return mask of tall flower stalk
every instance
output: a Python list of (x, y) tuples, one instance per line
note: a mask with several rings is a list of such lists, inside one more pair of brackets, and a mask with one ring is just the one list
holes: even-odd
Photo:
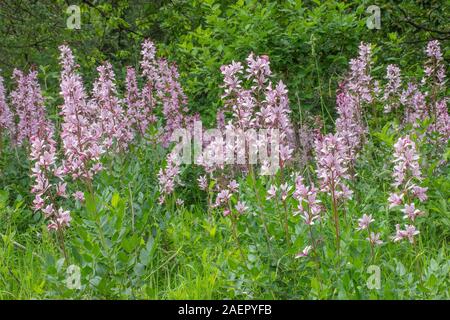
[(23, 144), (25, 141), (30, 142), (31, 137), (39, 135), (38, 131), (45, 127), (45, 109), (44, 102), (37, 77), (37, 73), (35, 70), (31, 70), (28, 74), (24, 74), (21, 70), (15, 69), (13, 73), (13, 78), (16, 83), (16, 89), (11, 94), (11, 101), (19, 120), (17, 127), (17, 133), (16, 140), (19, 144)]
[(112, 65), (108, 62), (107, 62), (97, 68), (99, 74), (98, 79), (94, 82), (93, 93), (93, 100), (99, 113), (99, 122), (102, 132), (103, 140), (103, 144), (106, 150), (111, 149), (114, 144), (119, 151), (123, 151), (127, 149), (128, 143), (132, 140), (133, 136), (131, 130), (131, 126), (129, 122), (128, 115), (122, 107), (122, 102), (117, 96), (117, 92), (115, 82), (115, 77)]
[(12, 137), (14, 136), (14, 117), (7, 103), (6, 98), (6, 94), (3, 82), (4, 82), (4, 78), (0, 76), (0, 155), (3, 151), (2, 148), (3, 138), (3, 134), (5, 133)]
[(66, 187), (64, 180), (64, 170), (57, 164), (56, 143), (53, 137), (54, 128), (50, 123), (42, 124), (38, 135), (31, 137), (31, 150), (30, 157), (34, 164), (31, 176), (34, 180), (34, 184), (31, 190), (35, 195), (33, 203), (34, 210), (42, 212), (48, 221), (47, 227), (49, 231), (55, 231), (62, 250), (66, 259), (68, 258), (64, 242), (64, 229), (70, 226), (71, 218), (70, 211), (63, 209), (60, 204), (61, 200), (67, 198)]
[(417, 202), (422, 202), (428, 199), (426, 193), (427, 189), (417, 184), (422, 180), (419, 162), (419, 155), (417, 152), (415, 142), (407, 135), (404, 137), (400, 137), (394, 146), (394, 162), (395, 164), (393, 173), (394, 181), (393, 185), (396, 190), (389, 196), (389, 209), (403, 207), (401, 210), (404, 214), (403, 218), (410, 222), (405, 225), (405, 229), (401, 230), (399, 224), (396, 225), (396, 234), (393, 238), (394, 242), (400, 241), (407, 238), (411, 243), (415, 243), (414, 237), (420, 233), (415, 226), (416, 219), (424, 214), (424, 212), (416, 208)]
[(331, 198), (331, 203), (334, 223), (335, 227), (336, 243), (338, 251), (340, 244), (339, 217), (338, 210), (340, 203), (346, 199), (350, 199), (352, 195), (352, 191), (347, 186), (345, 182), (349, 177), (347, 173), (346, 148), (341, 137), (332, 134), (328, 134), (321, 139), (316, 140), (316, 161), (317, 165), (316, 172), (319, 180), (321, 191), (327, 193)]
[(100, 162), (100, 156), (104, 151), (100, 143), (102, 135), (102, 131), (97, 119), (98, 114), (94, 104), (87, 104), (87, 98), (81, 77), (77, 72), (78, 67), (75, 62), (72, 52), (68, 46), (64, 45), (59, 47), (60, 51), (60, 63), (62, 67), (60, 85), (63, 102), (60, 113), (63, 119), (61, 127), (61, 138), (63, 143), (64, 155), (63, 168), (65, 174), (69, 174), (74, 179), (81, 179), (86, 183), (91, 193), (93, 192), (92, 183), (93, 176), (103, 168)]

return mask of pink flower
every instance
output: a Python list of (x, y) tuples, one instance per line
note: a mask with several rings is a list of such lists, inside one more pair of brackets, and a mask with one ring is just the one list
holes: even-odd
[(216, 198), (215, 206), (217, 207), (223, 204), (226, 204), (230, 200), (232, 195), (229, 190), (225, 189), (226, 190), (221, 190), (218, 194)]
[(179, 166), (178, 161), (173, 153), (170, 153), (167, 157), (167, 163), (165, 168), (161, 168), (158, 174), (159, 188), (161, 194), (162, 200), (160, 203), (164, 203), (165, 197), (173, 193), (175, 189), (176, 183), (180, 170)]
[[(129, 123), (134, 130), (138, 132), (142, 136), (145, 134), (150, 120), (154, 120), (150, 116), (150, 109), (147, 103), (144, 102), (141, 96), (141, 93), (138, 87), (135, 69), (131, 67), (127, 67), (126, 84), (126, 95), (125, 100), (127, 107), (127, 116)], [(150, 107), (153, 108), (153, 105)]]
[(42, 211), (45, 215), (47, 217), (51, 217), (53, 214), (55, 210), (53, 206), (53, 204), (51, 204), (47, 205), (43, 210), (42, 208)]
[(404, 218), (405, 219), (410, 219), (413, 223), (418, 215), (419, 216), (420, 216), (424, 214), (423, 212), (415, 208), (415, 204), (413, 203), (409, 204), (405, 204), (405, 206), (401, 211), (405, 213)]
[(201, 176), (197, 179), (199, 187), (202, 190), (207, 190), (208, 186), (206, 176)]
[(30, 71), (28, 75), (24, 74), (22, 71), (15, 69), (13, 73), (13, 78), (16, 82), (17, 86), (15, 90), (11, 94), (11, 101), (19, 118), (19, 121), (17, 125), (17, 141), (20, 145), (26, 140), (30, 141), (31, 137), (36, 137), (42, 134), (41, 131), (49, 126), (45, 117), (45, 110), (44, 101), (38, 81), (36, 71)]
[(98, 122), (99, 122), (103, 137), (103, 143), (106, 149), (110, 149), (114, 143), (117, 144), (117, 148), (122, 151), (126, 149), (129, 142), (132, 140), (133, 136), (131, 129), (131, 124), (125, 111), (121, 106), (122, 102), (117, 96), (117, 92), (115, 84), (115, 77), (112, 65), (108, 62), (107, 62), (97, 68), (99, 75), (93, 86), (92, 102), (95, 106), (98, 113)]
[(244, 202), (238, 201), (235, 207), (237, 211), (239, 214), (243, 214), (247, 211), (248, 207), (246, 206)]
[(358, 228), (357, 226), (356, 230), (363, 230), (368, 228), (370, 224), (371, 223), (375, 221), (372, 217), (372, 215), (369, 215), (363, 214), (362, 218), (358, 219)]
[(394, 163), (396, 163), (393, 174), (395, 181), (394, 186), (398, 187), (403, 184), (408, 180), (406, 179), (414, 178), (420, 180), (421, 178), (419, 163), (418, 164), (419, 156), (417, 153), (415, 143), (410, 139), (409, 134), (403, 138), (399, 138), (394, 146), (395, 150), (394, 155)]
[(372, 98), (371, 90), (372, 78), (370, 74), (370, 69), (372, 64), (371, 55), (372, 55), (371, 50), (370, 44), (366, 44), (361, 42), (359, 49), (359, 54), (358, 58), (352, 59), (350, 62), (350, 74), (347, 86), (350, 91), (355, 96), (360, 100), (368, 103), (372, 102), (373, 96)]
[(58, 225), (61, 227), (69, 227), (70, 225), (71, 218), (70, 213), (69, 211), (66, 211), (61, 208), (58, 209), (57, 219)]
[(406, 235), (405, 231), (400, 229), (400, 225), (398, 224), (396, 224), (396, 234), (393, 238), (394, 243), (395, 242), (400, 241), (404, 239)]
[(155, 46), (151, 40), (145, 39), (142, 45), (142, 60), (141, 62), (142, 74), (146, 82), (142, 91), (142, 102), (144, 106), (148, 106), (146, 113), (148, 117), (146, 122), (151, 123), (157, 121), (153, 111), (157, 104), (161, 106), (165, 122), (164, 131), (161, 137), (162, 142), (165, 147), (169, 146), (170, 139), (174, 131), (179, 128), (188, 127), (193, 118), (187, 115), (187, 98), (178, 79), (179, 75), (177, 68), (174, 64), (170, 64), (165, 58), (157, 59)]
[(225, 96), (229, 95), (241, 88), (241, 82), (242, 82), (237, 75), (242, 72), (243, 68), (241, 63), (232, 61), (233, 62), (229, 65), (225, 65), (221, 66), (220, 70), (222, 74), (224, 77), (224, 84), (222, 87), (226, 88), (225, 89)]
[(345, 185), (344, 181), (348, 179), (349, 177), (347, 173), (346, 148), (342, 138), (337, 135), (328, 134), (321, 139), (316, 141), (316, 154), (317, 168), (316, 170), (322, 191), (326, 192), (331, 195), (334, 192), (336, 199), (351, 199), (352, 191)]
[(295, 183), (295, 191), (293, 197), (299, 201), (298, 207), (298, 211), (294, 212), (294, 216), (300, 214), (305, 221), (307, 225), (314, 225), (314, 220), (318, 219), (322, 208), (320, 204), (320, 200), (317, 199), (317, 189), (312, 185), (311, 187), (307, 187), (303, 184), (303, 180), (304, 180), (302, 176), (297, 176)]
[(438, 132), (440, 137), (439, 136), (439, 141), (443, 146), (450, 138), (450, 117), (447, 105), (447, 103), (449, 100), (448, 98), (444, 98), (435, 103), (435, 115), (436, 117), (434, 126), (432, 125), (429, 127), (434, 129), (434, 131)]
[(303, 207), (299, 207), (301, 206), (299, 204), (298, 209), (300, 209), (293, 214), (296, 215), (300, 214), (302, 219), (304, 220), (306, 225), (314, 225), (314, 221), (320, 217), (316, 214), (313, 214), (308, 211), (303, 209)]
[(358, 100), (345, 90), (336, 96), (338, 117), (336, 120), (336, 135), (342, 138), (342, 142), (345, 148), (345, 157), (351, 162), (355, 162), (358, 152), (362, 146), (366, 130), (362, 122), (361, 108), (358, 105)]
[(280, 189), (281, 197), (282, 200), (285, 201), (289, 195), (290, 191), (293, 188), (287, 183), (283, 183), (285, 184), (281, 184), (279, 188)]
[(58, 196), (62, 197), (67, 198), (66, 189), (67, 183), (58, 183), (56, 187), (57, 196)]
[(427, 198), (426, 192), (428, 189), (429, 188), (424, 188), (419, 186), (413, 185), (411, 188), (413, 192), (413, 195), (419, 199), (422, 202), (426, 200), (427, 200), (428, 196)]
[(60, 207), (55, 215), (55, 219), (50, 220), (48, 225), (47, 227), (49, 231), (53, 231), (52, 230), (56, 231), (70, 226), (71, 217), (69, 211), (65, 211), (61, 208)]
[(400, 96), (401, 79), (400, 72), (400, 68), (395, 65), (388, 65), (386, 72), (386, 79), (389, 81), (384, 89), (384, 95), (382, 100), (386, 103), (384, 109), (386, 113), (390, 112), (393, 109), (397, 109), (399, 105), (398, 100)]
[(296, 260), (297, 258), (306, 257), (308, 256), (310, 251), (312, 248), (313, 247), (309, 245), (307, 246), (300, 252), (295, 255)]
[(276, 195), (277, 189), (275, 185), (271, 185), (267, 191), (267, 200), (269, 200), (275, 197)]
[(418, 235), (420, 232), (417, 230), (416, 230), (415, 226), (411, 225), (406, 225), (405, 228), (405, 235), (412, 244), (414, 241), (414, 236)]
[(395, 242), (400, 241), (406, 238), (411, 242), (409, 243), (414, 243), (414, 236), (418, 235), (420, 232), (417, 230), (416, 230), (415, 226), (411, 225), (407, 225), (405, 226), (405, 230), (401, 230), (399, 224), (397, 224), (396, 227), (396, 234), (393, 238), (394, 243)]
[(397, 195), (399, 194), (395, 193), (392, 193), (388, 199), (389, 205), (389, 209), (393, 208), (394, 207), (402, 205), (403, 198), (404, 194)]
[[(224, 93), (222, 97), (224, 108), (218, 111), (217, 117), (218, 121), (218, 127), (237, 130), (260, 129), (268, 129), (267, 140), (272, 141), (278, 137), (279, 146), (277, 154), (268, 154), (273, 163), (282, 166), (292, 157), (294, 142), (294, 131), (290, 121), (290, 109), (286, 86), (281, 80), (275, 86), (270, 82), (271, 70), (268, 56), (255, 56), (252, 52), (248, 57), (244, 77), (253, 83), (249, 89), (243, 87), (241, 76), (244, 68), (241, 63), (233, 62), (229, 65), (222, 66), (221, 71), (224, 77)], [(248, 137), (248, 144), (254, 147), (260, 147), (263, 138), (259, 139)], [(268, 173), (274, 171), (263, 162), (261, 166), (261, 170)], [(242, 151), (230, 146), (226, 146), (232, 150), (228, 150), (233, 156)], [(227, 115), (231, 115), (230, 119), (227, 124), (226, 119)]]
[(309, 190), (308, 189), (303, 183), (304, 179), (302, 176), (297, 176), (295, 180), (295, 190), (292, 196), (300, 202), (307, 198)]
[(443, 56), (441, 50), (439, 41), (434, 40), (427, 43), (426, 53), (429, 58), (425, 65), (425, 77), (422, 82), (432, 81), (436, 80), (438, 86), (443, 88), (445, 81), (445, 64)]
[(178, 198), (176, 200), (176, 204), (177, 206), (181, 206), (184, 205), (184, 201), (182, 199)]
[(64, 172), (71, 174), (73, 179), (77, 179), (82, 178), (86, 180), (92, 180), (93, 176), (97, 172), (100, 156), (103, 151), (99, 144), (102, 133), (102, 129), (97, 120), (99, 115), (97, 110), (92, 104), (88, 104), (82, 80), (75, 70), (79, 67), (75, 64), (73, 55), (69, 47), (64, 45), (59, 47), (60, 51), (60, 64), (62, 68), (60, 85), (63, 102), (60, 113), (63, 119), (61, 126), (62, 127), (61, 136), (65, 158), (63, 163), (64, 167)]
[(247, 78), (249, 79), (252, 78), (258, 89), (263, 89), (266, 83), (268, 78), (272, 74), (269, 66), (270, 64), (268, 56), (263, 56), (257, 57), (251, 52), (247, 59), (248, 67), (246, 71), (248, 74)]
[(34, 210), (41, 210), (45, 204), (45, 200), (41, 197), (42, 196), (38, 194), (35, 197), (34, 201), (33, 199), (33, 206)]
[(34, 163), (31, 176), (34, 180), (34, 184), (31, 191), (35, 193), (34, 206), (34, 210), (41, 210), (49, 221), (48, 230), (57, 230), (61, 228), (69, 226), (70, 218), (69, 212), (65, 211), (61, 208), (57, 211), (55, 210), (56, 206), (56, 201), (58, 197), (66, 198), (66, 183), (62, 182), (55, 183), (54, 181), (61, 181), (64, 175), (57, 176), (53, 174), (58, 171), (56, 161), (56, 143), (53, 138), (53, 128), (48, 121), (44, 121), (38, 132), (40, 136), (33, 136), (30, 138), (31, 144), (30, 158)]
[(365, 239), (367, 240), (373, 245), (380, 245), (384, 242), (380, 240), (380, 234), (378, 233), (371, 232), (369, 237)]
[(238, 191), (239, 185), (236, 181), (237, 180), (233, 180), (228, 184), (228, 188), (232, 194), (233, 193), (234, 193)]
[(75, 199), (76, 200), (81, 202), (85, 202), (83, 201), (85, 200), (84, 193), (80, 191), (77, 191), (72, 194), (72, 195)]
[(6, 131), (10, 136), (14, 136), (14, 118), (13, 114), (8, 106), (6, 102), (6, 98), (5, 89), (3, 84), (4, 80), (0, 75), (0, 132)]

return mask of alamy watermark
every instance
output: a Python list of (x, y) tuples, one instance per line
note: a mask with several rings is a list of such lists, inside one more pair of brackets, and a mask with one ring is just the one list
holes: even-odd
[(68, 267), (66, 271), (66, 284), (67, 288), (71, 289), (75, 289), (77, 290), (81, 289), (81, 271), (79, 266), (73, 264), (69, 266)]
[(66, 21), (66, 24), (67, 28), (71, 30), (76, 29), (81, 29), (81, 10), (79, 6), (77, 5), (70, 5), (66, 10), (66, 14), (70, 15), (69, 16)]
[(366, 13), (370, 14), (370, 15), (366, 20), (366, 26), (370, 29), (381, 29), (381, 11), (379, 6), (375, 5), (371, 5), (366, 9)]
[(367, 271), (370, 275), (366, 282), (368, 290), (369, 289), (377, 289), (377, 290), (381, 289), (381, 270), (379, 266), (375, 265), (370, 265), (367, 270)]
[(278, 129), (232, 129), (228, 128), (224, 130), (214, 129), (210, 129), (203, 131), (201, 121), (195, 121), (192, 129), (179, 128), (174, 131), (171, 137), (171, 142), (177, 142), (174, 149), (174, 153), (177, 157), (178, 162), (184, 164), (196, 164), (211, 167), (225, 165), (246, 165), (261, 164), (261, 175), (272, 175), (276, 173), (279, 168), (280, 156), (280, 133)]

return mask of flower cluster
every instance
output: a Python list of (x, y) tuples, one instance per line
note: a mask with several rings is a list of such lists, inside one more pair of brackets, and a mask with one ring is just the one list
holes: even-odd
[(329, 134), (316, 141), (316, 161), (317, 167), (316, 172), (320, 183), (321, 191), (327, 192), (330, 195), (336, 200), (350, 199), (352, 195), (352, 191), (347, 186), (344, 181), (348, 179), (346, 149), (343, 138), (335, 134)]
[[(294, 132), (289, 118), (290, 110), (286, 87), (281, 80), (274, 86), (270, 80), (271, 73), (270, 66), (270, 62), (268, 56), (255, 56), (252, 52), (248, 57), (244, 78), (251, 81), (250, 89), (245, 89), (242, 85), (243, 81), (240, 76), (243, 72), (244, 68), (240, 62), (233, 62), (229, 65), (225, 65), (221, 67), (221, 72), (225, 78), (222, 87), (225, 93), (221, 96), (224, 103), (224, 109), (219, 111), (218, 116), (218, 127), (224, 127), (226, 114), (231, 115), (225, 127), (231, 130), (268, 129), (269, 133), (269, 141), (275, 130), (279, 130), (279, 158), (281, 166), (292, 158), (294, 139)], [(256, 143), (252, 137), (247, 137), (247, 149), (252, 144)], [(234, 150), (235, 154), (240, 150)]]
[(323, 210), (323, 208), (320, 202), (321, 202), (317, 197), (317, 190), (313, 185), (309, 187), (304, 185), (304, 179), (302, 176), (298, 176), (295, 181), (295, 190), (293, 196), (298, 202), (298, 211), (295, 212), (294, 215), (300, 214), (305, 221), (306, 225), (313, 225), (315, 220), (320, 218), (320, 214)]
[(363, 121), (363, 104), (372, 102), (374, 97), (371, 93), (376, 93), (374, 89), (376, 83), (372, 83), (372, 78), (370, 74), (372, 62), (371, 57), (371, 49), (370, 44), (361, 43), (359, 47), (359, 56), (350, 61), (350, 71), (348, 76), (343, 83), (340, 84), (336, 100), (338, 117), (336, 120), (336, 132), (337, 136), (341, 137), (346, 148), (346, 157), (349, 162), (348, 165), (352, 166), (357, 156), (358, 151), (362, 148), (365, 140), (366, 127)]
[(206, 191), (208, 187), (208, 184), (207, 179), (205, 175), (201, 176), (197, 179), (199, 188), (204, 191)]
[[(223, 215), (226, 216), (230, 215), (232, 212), (232, 208), (230, 200), (234, 194), (237, 194), (239, 188), (239, 184), (235, 180), (231, 180), (226, 186), (225, 188), (218, 190), (218, 192), (215, 201), (212, 205), (213, 208), (223, 208)], [(234, 208), (238, 214), (244, 214), (248, 209), (245, 203), (246, 202), (238, 201), (237, 202)]]
[(446, 143), (450, 137), (450, 117), (447, 105), (448, 99), (445, 95), (445, 65), (439, 42), (435, 40), (428, 43), (425, 51), (428, 59), (425, 63), (424, 70), (424, 76), (419, 85), (412, 81), (408, 82), (404, 89), (400, 92), (402, 85), (402, 80), (400, 74), (400, 69), (394, 65), (388, 65), (386, 75), (387, 83), (384, 88), (384, 94), (381, 100), (384, 105), (384, 109), (386, 113), (399, 109), (403, 107), (403, 117), (402, 121), (404, 125), (409, 124), (417, 129), (426, 119), (430, 119), (431, 123), (428, 127), (428, 132), (431, 133), (435, 132), (439, 135), (437, 140), (442, 146)]
[(317, 117), (310, 117), (302, 122), (299, 127), (297, 131), (298, 141), (297, 145), (299, 154), (299, 167), (305, 167), (309, 162), (313, 160), (314, 156), (314, 151), (315, 141), (320, 137), (323, 124), (320, 117), (316, 116)]
[(174, 192), (180, 170), (180, 164), (176, 154), (172, 152), (168, 154), (166, 167), (159, 170), (158, 176), (160, 196), (159, 199), (159, 203), (162, 204), (164, 203), (168, 195), (172, 194)]
[(149, 111), (141, 96), (141, 93), (137, 84), (136, 71), (133, 67), (128, 67), (126, 77), (126, 93), (125, 102), (127, 106), (127, 115), (130, 126), (137, 132), (142, 136), (145, 134), (149, 123), (147, 116)]
[(450, 118), (447, 105), (448, 100), (448, 96), (439, 99), (439, 91), (446, 95), (445, 86), (445, 76), (446, 72), (444, 59), (441, 50), (439, 42), (436, 40), (429, 42), (425, 51), (428, 57), (428, 59), (425, 64), (425, 76), (422, 80), (422, 84), (429, 84), (430, 88), (430, 99), (429, 116), (433, 118), (434, 124), (429, 127), (429, 130), (436, 132), (440, 135), (438, 140), (441, 144), (445, 145), (450, 138)]
[(405, 230), (401, 230), (397, 224), (397, 232), (393, 241), (399, 241), (407, 237), (411, 243), (414, 236), (419, 233), (413, 224), (418, 217), (424, 214), (421, 210), (417, 209), (414, 200), (415, 198), (420, 202), (426, 201), (427, 197), (426, 193), (427, 189), (416, 184), (417, 182), (421, 181), (421, 175), (419, 163), (419, 158), (414, 141), (408, 136), (400, 137), (394, 146), (394, 163), (395, 163), (393, 175), (394, 181), (393, 185), (397, 191), (392, 193), (389, 198), (389, 208), (395, 208), (403, 206), (401, 210), (404, 214), (404, 219), (409, 220), (411, 224), (405, 226)]
[(355, 161), (358, 152), (361, 148), (364, 140), (365, 129), (362, 124), (360, 110), (357, 106), (356, 98), (344, 90), (344, 91), (338, 94), (336, 100), (338, 117), (335, 124), (336, 133), (342, 140), (346, 148), (346, 157), (351, 163)]
[(58, 206), (57, 198), (67, 198), (66, 189), (66, 184), (64, 181), (64, 173), (61, 167), (58, 167), (56, 160), (56, 143), (53, 137), (53, 127), (47, 127), (41, 131), (41, 136), (33, 136), (31, 139), (31, 150), (30, 157), (34, 164), (31, 175), (34, 180), (34, 184), (31, 190), (35, 195), (33, 203), (35, 211), (41, 210), (49, 221), (48, 226), (48, 230), (59, 230), (70, 226), (71, 217), (69, 212)]
[(127, 114), (121, 105), (121, 102), (117, 96), (117, 90), (114, 82), (115, 80), (114, 72), (112, 66), (109, 62), (107, 62), (97, 68), (99, 75), (93, 86), (92, 102), (97, 106), (99, 121), (103, 137), (103, 142), (105, 149), (109, 149), (116, 143), (118, 149), (124, 151), (127, 147), (128, 143), (132, 140), (133, 136)]
[(448, 98), (444, 98), (436, 103), (436, 117), (434, 127), (435, 131), (439, 133), (440, 138), (439, 139), (444, 146), (450, 138), (450, 116), (448, 110), (447, 104), (449, 100)]
[(165, 123), (164, 131), (161, 137), (162, 144), (166, 147), (168, 146), (174, 131), (179, 128), (190, 127), (195, 117), (187, 116), (187, 98), (182, 89), (179, 79), (179, 74), (177, 68), (174, 64), (170, 64), (166, 59), (160, 58), (156, 59), (156, 49), (152, 41), (147, 39), (143, 42), (141, 51), (142, 59), (141, 64), (142, 74), (146, 81), (144, 88), (142, 90), (142, 105), (144, 113), (148, 115), (145, 122), (152, 123), (156, 121), (154, 110), (157, 105), (161, 105)]
[(377, 245), (381, 245), (383, 242), (380, 238), (380, 233), (376, 233), (371, 231), (370, 226), (371, 223), (375, 221), (375, 219), (373, 219), (372, 215), (363, 214), (363, 216), (359, 219), (358, 220), (358, 227), (355, 229), (358, 231), (367, 230), (368, 237), (366, 239), (370, 244), (373, 251), (373, 246)]
[(441, 50), (439, 41), (435, 40), (431, 40), (433, 41), (428, 42), (427, 46), (425, 50), (428, 59), (425, 64), (425, 76), (422, 81), (422, 83), (426, 83), (428, 81), (435, 83), (440, 87), (443, 87), (445, 82), (445, 64), (443, 56)]
[(4, 131), (10, 134), (8, 135), (13, 135), (14, 131), (14, 118), (12, 113), (6, 101), (6, 97), (5, 90), (3, 83), (4, 79), (0, 75), (0, 138), (1, 140), (1, 135), (3, 131)]
[(63, 164), (64, 172), (71, 175), (75, 179), (81, 178), (87, 181), (91, 181), (95, 173), (102, 169), (99, 159), (103, 151), (101, 144), (102, 131), (100, 126), (96, 120), (98, 115), (94, 104), (88, 104), (82, 80), (76, 71), (77, 67), (72, 52), (68, 46), (64, 45), (59, 47), (60, 51), (60, 63), (62, 67), (60, 86), (62, 95), (64, 102), (61, 108), (61, 114), (63, 118), (61, 136), (63, 144), (65, 158)]
[(426, 102), (426, 96), (419, 89), (414, 83), (409, 83), (406, 89), (402, 91), (400, 98), (401, 104), (405, 107), (403, 123), (410, 124), (414, 127), (418, 127), (421, 121), (425, 120), (429, 115)]
[(399, 106), (399, 102), (401, 83), (401, 72), (399, 67), (391, 64), (387, 66), (386, 73), (386, 77), (387, 83), (384, 89), (384, 94), (382, 99), (385, 104), (383, 111), (387, 113), (397, 109)]
[(13, 77), (17, 85), (15, 90), (11, 94), (11, 101), (19, 118), (19, 121), (17, 125), (17, 137), (16, 137), (18, 144), (22, 144), (25, 141), (30, 141), (31, 137), (37, 136), (41, 130), (45, 130), (46, 124), (44, 101), (37, 78), (37, 72), (33, 70), (26, 74), (16, 68), (13, 73)]
[(357, 58), (351, 59), (350, 64), (350, 74), (348, 78), (347, 87), (351, 94), (355, 96), (358, 105), (363, 102), (371, 103), (373, 99), (372, 92), (372, 78), (370, 74), (372, 62), (371, 55), (371, 48), (370, 44), (361, 43), (359, 47), (359, 54)]

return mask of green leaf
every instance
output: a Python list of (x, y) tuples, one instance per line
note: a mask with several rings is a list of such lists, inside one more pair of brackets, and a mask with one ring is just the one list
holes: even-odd
[(115, 192), (112, 197), (111, 202), (111, 204), (113, 208), (117, 208), (120, 198), (119, 194), (116, 192)]

